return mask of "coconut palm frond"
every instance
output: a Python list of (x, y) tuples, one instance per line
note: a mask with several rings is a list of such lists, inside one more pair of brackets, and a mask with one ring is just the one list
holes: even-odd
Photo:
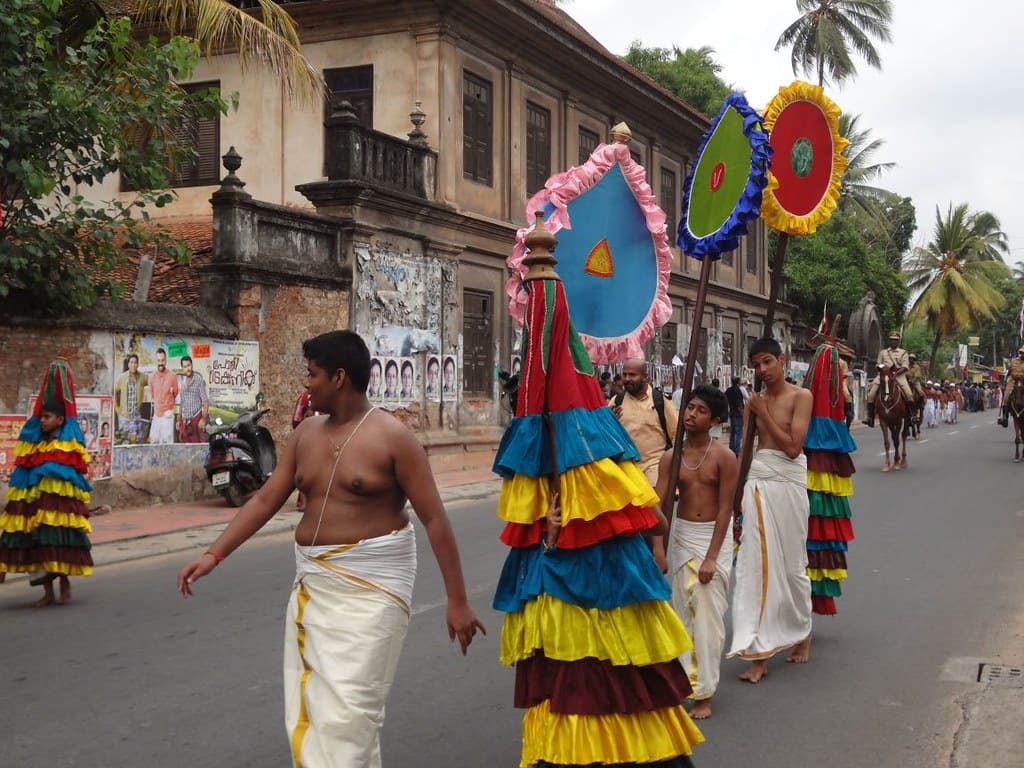
[(297, 29), (294, 22), (284, 9), (271, 0), (258, 0), (259, 10), (251, 13), (235, 6), (226, 0), (138, 0), (136, 10), (139, 19), (165, 27), (173, 34), (187, 34), (195, 39), (201, 51), (208, 56), (224, 50), (236, 50), (243, 70), (256, 63), (266, 66), (282, 79), (286, 91), (305, 103), (318, 104), (323, 100), (325, 89), (322, 73), (303, 55)]

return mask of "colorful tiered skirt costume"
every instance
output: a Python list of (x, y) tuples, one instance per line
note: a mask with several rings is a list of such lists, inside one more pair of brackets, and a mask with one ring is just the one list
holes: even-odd
[[(637, 765), (679, 768), (692, 765), (687, 755), (704, 739), (681, 705), (692, 690), (678, 658), (693, 645), (669, 602), (670, 590), (640, 533), (657, 523), (650, 507), (659, 500), (637, 464), (636, 446), (606, 406), (589, 357), (569, 320), (564, 290), (557, 279), (530, 282), (524, 362), (516, 414), (505, 433), (495, 461), (495, 470), (504, 480), (497, 514), (507, 523), (501, 537), (511, 548), (498, 584), (494, 607), (506, 613), (501, 642), (501, 662), (516, 667), (515, 706), (526, 709), (522, 729), (522, 768), (533, 766)], [(562, 520), (556, 546), (548, 548), (546, 517), (551, 496), (550, 477), (557, 471)]]
[[(83, 576), (92, 574), (89, 513), (90, 485), (86, 478), (86, 466), (89, 458), (74, 404), (73, 378), (62, 359), (50, 366), (33, 413), (22, 429), (14, 449), (15, 467), (9, 481), (6, 507), (0, 515), (0, 574), (42, 572), (72, 576)], [(65, 406), (65, 422), (55, 436), (44, 438), (39, 417), (44, 403), (52, 399), (62, 400)]]
[(847, 578), (846, 554), (849, 542), (854, 539), (849, 498), (853, 493), (852, 476), (855, 470), (850, 454), (857, 449), (845, 422), (843, 386), (844, 382), (837, 347), (825, 343), (816, 349), (803, 385), (812, 391), (813, 398), (813, 412), (804, 446), (807, 462), (807, 486), (810, 505), (807, 546), (808, 556), (808, 573), (812, 589), (812, 611), (817, 614), (832, 615), (836, 613), (835, 599), (841, 595), (841, 582)]

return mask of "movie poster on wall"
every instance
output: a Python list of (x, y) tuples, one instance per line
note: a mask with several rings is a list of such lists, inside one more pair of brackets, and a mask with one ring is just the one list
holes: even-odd
[(118, 445), (173, 443), (198, 443), (207, 441), (205, 426), (220, 419), (222, 424), (230, 424), (239, 414), (255, 408), (259, 385), (259, 342), (214, 340), (209, 338), (160, 335), (117, 334), (115, 338), (115, 376), (114, 380), (115, 440)]
[(15, 466), (14, 459), (15, 459), (14, 450), (18, 437), (27, 417), (19, 414), (0, 414), (0, 483), (8, 483)]

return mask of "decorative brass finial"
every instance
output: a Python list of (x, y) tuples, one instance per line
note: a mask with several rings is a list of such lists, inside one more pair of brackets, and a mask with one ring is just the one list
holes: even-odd
[(542, 279), (561, 280), (554, 268), (557, 261), (552, 252), (556, 246), (557, 242), (554, 236), (546, 227), (543, 220), (543, 211), (536, 211), (534, 228), (524, 237), (524, 243), (529, 251), (523, 261), (529, 268), (523, 280), (528, 281)]
[(628, 144), (632, 139), (631, 131), (626, 123), (624, 121), (617, 124), (611, 128), (610, 135), (614, 143)]

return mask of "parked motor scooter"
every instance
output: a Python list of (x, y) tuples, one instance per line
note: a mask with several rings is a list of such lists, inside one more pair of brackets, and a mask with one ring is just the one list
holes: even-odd
[(275, 469), (277, 460), (274, 440), (268, 429), (258, 423), (271, 409), (259, 409), (257, 401), (257, 409), (240, 415), (226, 428), (218, 418), (215, 426), (208, 425), (209, 439), (209, 452), (205, 467), (206, 472), (215, 490), (223, 496), (231, 506), (238, 507), (244, 503), (247, 497), (263, 485)]

